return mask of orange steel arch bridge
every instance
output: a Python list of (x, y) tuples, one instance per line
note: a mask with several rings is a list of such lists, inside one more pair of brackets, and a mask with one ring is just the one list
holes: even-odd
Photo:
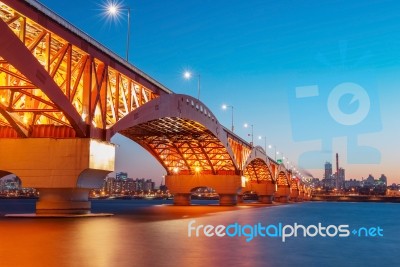
[(0, 0), (0, 120), (0, 176), (12, 173), (20, 177), (25, 186), (39, 188), (40, 198), (37, 204), (37, 212), (48, 213), (85, 213), (89, 211), (88, 190), (99, 186), (107, 173), (114, 171), (115, 148), (109, 141), (117, 132), (138, 143), (154, 156), (167, 171), (166, 182), (171, 192), (175, 194), (174, 203), (183, 205), (190, 204), (190, 189), (200, 186), (213, 187), (220, 195), (220, 205), (236, 204), (243, 191), (250, 190), (257, 192), (261, 202), (270, 203), (273, 199), (282, 201), (306, 199), (310, 194), (309, 189), (284, 166), (269, 158), (261, 147), (255, 147), (221, 125), (208, 107), (198, 100), (186, 95), (176, 94), (103, 46), (36, 1)]

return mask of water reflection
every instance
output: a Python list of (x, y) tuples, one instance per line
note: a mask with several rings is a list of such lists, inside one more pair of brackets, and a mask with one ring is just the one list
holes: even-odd
[[(367, 203), (308, 203), (283, 206), (252, 209), (247, 208), (218, 213), (208, 207), (175, 208), (171, 207), (148, 207), (146, 213), (139, 216), (140, 211), (132, 206), (130, 214), (124, 213), (113, 217), (78, 219), (20, 219), (0, 218), (0, 266), (168, 266), (291, 266), (295, 265), (306, 266), (381, 266), (385, 264), (398, 265), (395, 256), (400, 250), (397, 244), (400, 238), (397, 222), (400, 218), (400, 204)], [(208, 238), (204, 236), (188, 238), (187, 233), (188, 222), (194, 218), (197, 224), (228, 224), (238, 222), (242, 224), (255, 224), (259, 222), (266, 224), (279, 223), (294, 223), (313, 224), (317, 223), (361, 225), (374, 226), (378, 224), (384, 229), (385, 236), (381, 238), (293, 238), (284, 243), (278, 238), (256, 238), (247, 243), (244, 237)], [(213, 215), (199, 216), (207, 210)], [(150, 220), (144, 220), (147, 215)], [(155, 214), (162, 214), (158, 218)]]

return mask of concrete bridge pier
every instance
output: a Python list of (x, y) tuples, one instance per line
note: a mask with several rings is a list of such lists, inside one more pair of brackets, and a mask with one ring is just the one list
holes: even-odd
[(273, 199), (275, 191), (276, 191), (276, 186), (275, 184), (271, 182), (266, 182), (268, 183), (254, 183), (251, 185), (252, 189), (252, 190), (256, 192), (258, 196), (258, 201), (264, 204), (272, 204)]
[(179, 206), (187, 206), (191, 204), (191, 194), (189, 193), (175, 193), (174, 196), (173, 204)]
[(240, 192), (237, 196), (237, 203), (240, 204), (238, 203), (243, 203), (244, 202), (243, 198), (243, 194), (241, 193)]
[(190, 205), (190, 193), (193, 188), (200, 187), (210, 187), (216, 190), (220, 197), (220, 205), (236, 205), (238, 202), (237, 194), (241, 189), (241, 176), (237, 175), (219, 175), (203, 174), (199, 173), (197, 174), (181, 174), (167, 175), (165, 178), (166, 185), (174, 196), (174, 205)]
[(305, 191), (301, 190), (299, 192), (298, 200), (299, 202), (303, 202), (304, 200), (304, 192)]
[(237, 196), (237, 194), (219, 194), (220, 200), (219, 199), (219, 204), (222, 206), (232, 206), (237, 205), (238, 201)]
[(272, 204), (273, 202), (273, 196), (271, 195), (260, 195), (258, 199), (260, 200), (258, 201), (264, 204)]
[(277, 192), (275, 194), (275, 201), (283, 203), (285, 203), (289, 202), (291, 193), (291, 188), (288, 186), (278, 186)]
[(299, 191), (298, 189), (295, 189), (291, 191), (290, 198), (291, 201), (298, 202), (300, 201), (299, 194), (300, 196)]
[(101, 187), (104, 179), (108, 173), (114, 170), (115, 149), (113, 145), (109, 143), (87, 138), (62, 139), (46, 138), (28, 138), (24, 139), (0, 139), (0, 147), (4, 148), (4, 151), (12, 151), (12, 153), (0, 153), (0, 174), (14, 174), (20, 178), (24, 187), (30, 187), (39, 189), (39, 199), (36, 205), (36, 213), (41, 215), (46, 214), (85, 214), (90, 213), (91, 204), (88, 198), (90, 189)]
[(72, 188), (39, 188), (39, 199), (36, 203), (36, 213), (39, 214), (86, 214), (90, 213), (91, 203), (88, 198), (90, 189)]

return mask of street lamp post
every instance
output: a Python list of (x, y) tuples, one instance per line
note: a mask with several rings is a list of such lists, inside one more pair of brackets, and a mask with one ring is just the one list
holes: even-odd
[(234, 114), (234, 107), (231, 105), (225, 105), (225, 103), (222, 107), (225, 111), (227, 108), (231, 108), (231, 131), (234, 132), (234, 118), (233, 120)]
[[(253, 127), (255, 125), (251, 124), (250, 127), (251, 125), (251, 144), (253, 147), (254, 142)], [(245, 128), (248, 128), (249, 126), (246, 122), (244, 125)]]
[[(184, 78), (188, 80), (192, 78), (191, 77), (194, 75), (191, 72), (187, 71), (185, 71), (184, 74)], [(199, 100), (200, 96), (200, 82), (201, 78), (200, 74), (195, 75), (198, 77), (198, 95), (197, 99)]]
[(262, 136), (257, 137), (260, 139), (258, 140), (264, 139), (264, 150), (266, 154), (267, 152), (267, 137), (265, 136), (262, 137)]
[(130, 7), (128, 6), (121, 6), (121, 7), (114, 4), (110, 4), (107, 9), (109, 14), (113, 16), (119, 15), (118, 14), (119, 10), (127, 10), (127, 17), (128, 23), (127, 32), (127, 36), (126, 55), (126, 61), (129, 62), (129, 55), (130, 37)]
[(269, 145), (268, 148), (270, 149), (274, 148), (274, 159), (276, 162), (276, 153), (277, 155), (276, 146), (274, 145)]

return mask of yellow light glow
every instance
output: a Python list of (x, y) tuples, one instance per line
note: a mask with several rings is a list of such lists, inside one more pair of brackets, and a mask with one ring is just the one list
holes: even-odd
[(244, 177), (246, 176), (241, 176), (241, 185), (242, 187), (246, 187), (246, 183), (248, 182), (248, 178)]
[(115, 157), (115, 146), (111, 144), (106, 142), (102, 142), (95, 140), (91, 140), (90, 143), (90, 156), (89, 165), (91, 169), (107, 170), (114, 171)]
[(195, 167), (195, 172), (197, 173), (201, 171), (201, 168), (198, 166)]
[(180, 168), (177, 167), (173, 168), (173, 172), (176, 173), (180, 172), (179, 171), (179, 169)]

